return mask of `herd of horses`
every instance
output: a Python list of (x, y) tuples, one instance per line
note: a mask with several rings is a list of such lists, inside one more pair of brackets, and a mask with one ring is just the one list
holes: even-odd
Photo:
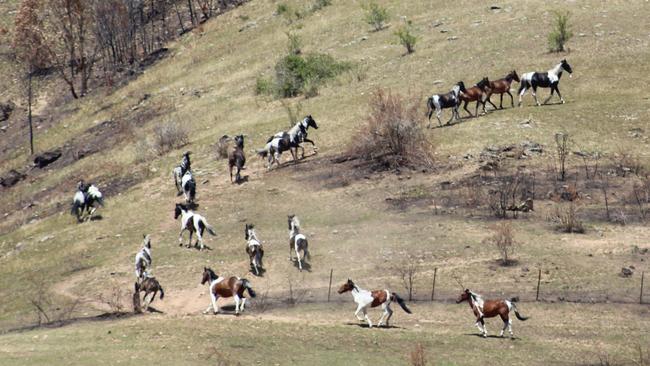
[[(541, 105), (537, 97), (537, 88), (550, 88), (550, 94), (543, 104), (547, 104), (556, 92), (561, 103), (565, 102), (559, 90), (559, 84), (563, 71), (568, 72), (570, 77), (573, 71), (567, 60), (563, 59), (551, 69), (545, 72), (528, 72), (522, 75), (521, 80), (515, 70), (510, 71), (506, 76), (501, 79), (490, 81), (486, 76), (472, 87), (466, 88), (464, 82), (460, 81), (454, 85), (449, 92), (442, 94), (435, 94), (427, 99), (427, 115), (429, 119), (428, 127), (431, 127), (431, 118), (435, 112), (439, 126), (443, 126), (440, 118), (443, 109), (452, 108), (452, 117), (446, 122), (447, 126), (454, 120), (460, 120), (459, 108), (461, 104), (470, 117), (478, 117), (478, 109), (481, 104), (483, 113), (487, 113), (485, 104), (489, 103), (497, 110), (496, 106), (490, 99), (493, 94), (500, 94), (500, 104), (498, 109), (503, 109), (503, 94), (508, 94), (511, 99), (511, 106), (514, 107), (514, 98), (510, 91), (513, 82), (520, 82), (518, 93), (519, 95), (518, 106), (522, 106), (522, 98), (528, 90), (532, 90), (532, 94), (537, 105)], [(467, 107), (470, 102), (476, 102), (475, 111), (473, 115)]]
[[(498, 109), (490, 99), (493, 94), (500, 94), (499, 110), (503, 108), (503, 97), (505, 93), (511, 97), (511, 106), (514, 107), (514, 98), (510, 91), (513, 82), (519, 82), (519, 107), (526, 91), (530, 89), (537, 105), (541, 105), (537, 97), (537, 88), (550, 88), (550, 96), (544, 101), (545, 105), (556, 92), (564, 104), (558, 85), (564, 70), (572, 75), (572, 68), (565, 59), (546, 72), (527, 72), (520, 77), (514, 69), (503, 78), (491, 81), (486, 77), (468, 89), (462, 81), (456, 83), (448, 93), (431, 95), (427, 100), (429, 124), (435, 111), (439, 126), (443, 126), (440, 117), (443, 109), (452, 108), (452, 116), (447, 124), (456, 119), (460, 119), (459, 108), (461, 104), (469, 116), (477, 117), (480, 105), (485, 113), (487, 103)], [(192, 247), (192, 235), (196, 234), (196, 242), (193, 246), (200, 250), (209, 248), (202, 242), (205, 231), (214, 236), (216, 232), (203, 216), (194, 212), (196, 192), (196, 183), (191, 168), (190, 151), (184, 153), (180, 164), (172, 170), (178, 195), (185, 195), (185, 203), (175, 203), (173, 219), (180, 219), (179, 245), (183, 246), (183, 234), (186, 230), (190, 233), (187, 248)], [(412, 313), (402, 298), (397, 294), (387, 289), (365, 290), (349, 279), (338, 290), (339, 294), (350, 292), (357, 306), (354, 316), (372, 328), (373, 324), (367, 313), (368, 308), (382, 307), (382, 314), (376, 325), (388, 327), (393, 313), (390, 304), (395, 301), (407, 313)], [(280, 166), (280, 157), (283, 152), (290, 151), (294, 161), (298, 160), (298, 149), (302, 150), (302, 159), (305, 155), (302, 143), (311, 143), (316, 153), (315, 143), (309, 139), (307, 133), (309, 128), (319, 129), (312, 115), (308, 115), (287, 131), (278, 132), (269, 138), (263, 148), (256, 151), (259, 156), (268, 159), (268, 170), (274, 165)], [(239, 316), (244, 311), (246, 303), (246, 293), (253, 299), (256, 295), (249, 280), (235, 276), (218, 276), (212, 268), (204, 267), (201, 282), (208, 285), (211, 302), (204, 313), (219, 313), (217, 298), (233, 298), (235, 303), (235, 314)], [(499, 316), (504, 323), (500, 336), (507, 330), (513, 336), (510, 312), (514, 312), (517, 319), (524, 321), (528, 319), (520, 314), (516, 306), (517, 298), (490, 300), (484, 300), (480, 294), (465, 288), (456, 300), (458, 304), (467, 301), (476, 319), (476, 325), (483, 336), (488, 337), (484, 319)], [(161, 300), (164, 296), (164, 290), (156, 278), (150, 275), (149, 271), (152, 266), (151, 237), (145, 234), (142, 248), (135, 256), (135, 270), (136, 280), (133, 297), (135, 311), (141, 311), (140, 293), (144, 292), (143, 301), (147, 310), (159, 291)], [(97, 186), (80, 181), (74, 197), (71, 212), (80, 222), (85, 215), (90, 220), (98, 205), (103, 205), (103, 197)], [(296, 265), (301, 272), (310, 258), (308, 239), (301, 231), (298, 217), (290, 214), (287, 218), (289, 234), (289, 258), (292, 262), (294, 252)], [(264, 253), (263, 243), (258, 239), (254, 224), (246, 223), (244, 238), (246, 242), (245, 251), (249, 257), (250, 271), (258, 277), (264, 273), (263, 259)], [(236, 135), (234, 139), (235, 144), (228, 152), (228, 165), (231, 183), (240, 183), (243, 179), (240, 172), (245, 169), (244, 135)], [(467, 108), (469, 103), (476, 101), (474, 114)]]

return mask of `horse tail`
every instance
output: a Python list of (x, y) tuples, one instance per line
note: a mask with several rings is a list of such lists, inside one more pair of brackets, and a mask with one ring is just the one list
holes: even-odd
[(433, 114), (434, 108), (433, 96), (430, 96), (427, 100), (427, 115), (429, 120), (430, 120)]
[(244, 287), (248, 292), (251, 298), (255, 298), (256, 297), (256, 293), (253, 289), (250, 283), (247, 279), (242, 279), (242, 283)]
[(134, 285), (135, 294), (136, 293), (138, 293), (140, 288), (140, 286), (139, 282), (136, 281)]
[(407, 306), (403, 298), (401, 298), (398, 294), (394, 293), (391, 296), (391, 300), (396, 301), (405, 312), (409, 314), (412, 314), (412, 312)]
[(260, 248), (257, 248), (256, 252), (255, 253), (255, 258), (258, 264), (258, 265), (262, 266), (262, 252)]
[(205, 225), (206, 229), (212, 236), (216, 236), (216, 232), (214, 231), (213, 227), (207, 224), (207, 222), (203, 221), (204, 225)]
[(95, 199), (97, 203), (99, 203), (100, 206), (104, 207), (104, 203), (103, 196), (99, 196), (101, 197), (96, 197)]
[(82, 205), (79, 201), (75, 200), (74, 200), (71, 206), (71, 209), (70, 214), (73, 215), (77, 215), (78, 211), (82, 206)]
[(304, 254), (306, 259), (311, 260), (310, 252), (309, 251), (308, 246), (308, 242), (306, 238), (304, 241), (305, 242), (304, 249)]
[(510, 301), (515, 314), (516, 318), (521, 321), (525, 321), (531, 317), (526, 317), (522, 315), (519, 313), (515, 303), (520, 299), (516, 298), (511, 298)]

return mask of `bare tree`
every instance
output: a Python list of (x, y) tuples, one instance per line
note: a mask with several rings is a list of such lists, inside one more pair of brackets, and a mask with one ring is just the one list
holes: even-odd
[(501, 260), (501, 264), (505, 266), (509, 265), (512, 262), (511, 257), (514, 252), (514, 250), (516, 243), (510, 222), (503, 222), (501, 223), (497, 223), (489, 228), (494, 232), (490, 237), (486, 238), (484, 242), (495, 247), (499, 253)]
[(557, 150), (557, 155), (559, 166), (559, 175), (558, 180), (564, 181), (566, 177), (566, 160), (568, 156), (570, 147), (569, 146), (569, 135), (565, 133), (555, 133), (555, 139)]
[(402, 284), (408, 295), (408, 300), (412, 302), (414, 289), (414, 281), (421, 268), (421, 263), (424, 258), (424, 254), (415, 254), (406, 252), (403, 255), (400, 261), (399, 259), (393, 269), (401, 280)]

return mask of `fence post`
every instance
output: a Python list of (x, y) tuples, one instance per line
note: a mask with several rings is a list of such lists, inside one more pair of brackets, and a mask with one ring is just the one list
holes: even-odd
[(538, 273), (538, 278), (536, 294), (536, 301), (539, 301), (539, 294), (541, 278), (541, 268), (539, 268)]
[(434, 300), (435, 288), (437, 272), (437, 268), (434, 268), (434, 273), (432, 285), (431, 300), (432, 301)]
[(640, 296), (639, 303), (642, 304), (643, 304), (643, 294), (644, 280), (644, 276), (645, 272), (642, 272), (641, 283)]
[(332, 281), (333, 269), (331, 269), (330, 272), (329, 284), (328, 291), (328, 295), (327, 302), (330, 302), (330, 297)]

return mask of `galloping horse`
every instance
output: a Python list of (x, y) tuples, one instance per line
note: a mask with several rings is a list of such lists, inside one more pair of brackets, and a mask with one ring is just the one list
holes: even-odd
[(516, 316), (520, 321), (524, 321), (528, 319), (528, 317), (521, 316), (515, 304), (517, 300), (516, 298), (512, 298), (509, 300), (483, 300), (479, 294), (473, 292), (466, 288), (461, 294), (455, 303), (460, 303), (464, 301), (468, 302), (476, 318), (476, 326), (483, 335), (483, 337), (487, 337), (487, 331), (485, 325), (484, 318), (488, 318), (500, 316), (504, 324), (504, 325), (500, 333), (501, 338), (506, 328), (508, 328), (511, 337), (513, 337), (512, 326), (512, 322), (509, 313), (513, 309)]
[[(392, 316), (393, 312), (389, 305), (395, 300), (406, 313), (411, 314), (411, 310), (406, 305), (403, 299), (395, 293), (391, 293), (388, 289), (368, 291), (357, 286), (352, 280), (348, 279), (339, 289), (337, 293), (341, 294), (350, 291), (353, 296), (355, 303), (357, 303), (357, 309), (354, 314), (361, 321), (366, 320), (370, 329), (372, 327), (372, 323), (367, 314), (367, 308), (372, 307), (373, 308), (382, 305), (383, 314), (379, 320), (377, 326), (382, 326), (385, 319), (385, 326), (389, 327), (389, 321)], [(363, 312), (364, 317), (362, 318), (358, 313)]]
[(428, 110), (427, 112), (429, 123), (427, 128), (431, 128), (431, 118), (434, 110), (440, 126), (442, 125), (440, 118), (443, 109), (448, 108), (452, 108), (452, 116), (446, 124), (448, 125), (455, 117), (458, 121), (461, 118), (458, 112), (458, 108), (460, 104), (459, 96), (461, 92), (466, 92), (463, 82), (458, 82), (451, 90), (451, 91), (445, 94), (435, 94), (427, 99), (427, 106)]
[(556, 91), (563, 105), (565, 102), (559, 91), (559, 83), (563, 70), (568, 72), (571, 79), (572, 75), (572, 68), (564, 58), (561, 62), (547, 72), (529, 72), (522, 75), (519, 91), (519, 102), (518, 104), (521, 108), (522, 98), (528, 88), (532, 87), (533, 91), (532, 93), (537, 105), (541, 106), (537, 98), (536, 93), (538, 87), (547, 88), (551, 88), (551, 92), (548, 98), (544, 102), (545, 105), (551, 98)]
[(186, 172), (191, 171), (190, 151), (186, 151), (183, 155), (182, 161), (179, 166), (175, 167), (173, 170), (173, 175), (178, 194), (179, 195), (183, 194), (182, 185), (182, 179)]
[(250, 224), (245, 224), (245, 239), (247, 242), (246, 251), (249, 256), (250, 266), (254, 270), (256, 275), (259, 276), (263, 265), (262, 260), (264, 253), (261, 242), (257, 238), (256, 233), (254, 229), (254, 225)]
[(179, 234), (179, 246), (182, 246), (182, 235), (185, 230), (189, 230), (189, 239), (187, 247), (191, 247), (191, 242), (193, 233), (197, 233), (197, 241), (194, 246), (204, 250), (204, 245), (202, 239), (204, 231), (207, 230), (211, 235), (216, 236), (214, 229), (209, 225), (204, 217), (191, 211), (186, 205), (176, 203), (174, 215), (174, 219), (178, 219), (179, 215), (181, 218), (181, 230)]
[(280, 163), (279, 160), (282, 152), (289, 150), (292, 155), (294, 162), (297, 162), (297, 152), (298, 148), (302, 148), (302, 155), (304, 158), (304, 149), (300, 144), (303, 142), (308, 142), (315, 146), (314, 141), (307, 139), (307, 131), (309, 127), (313, 127), (314, 129), (318, 129), (318, 125), (311, 115), (307, 115), (303, 120), (298, 122), (287, 132), (282, 131), (277, 133), (268, 139), (264, 148), (257, 150), (257, 154), (263, 158), (268, 157), (268, 169), (270, 170), (274, 161), (279, 167)]
[(246, 160), (244, 150), (244, 135), (238, 135), (234, 137), (235, 145), (228, 153), (228, 161), (230, 176), (231, 183), (233, 183), (233, 170), (236, 166), (235, 182), (238, 183), (241, 181), (241, 169), (243, 171)]
[[(135, 282), (135, 291), (133, 297), (134, 307), (134, 311), (138, 313), (141, 312), (140, 299), (140, 292), (145, 292), (145, 293), (142, 299), (145, 304), (145, 311), (148, 310), (150, 304), (153, 302), (158, 291), (160, 291), (160, 300), (163, 300), (164, 296), (164, 291), (162, 287), (155, 277), (150, 277), (148, 276), (140, 282)], [(152, 295), (147, 301), (147, 296), (152, 293)]]
[(151, 242), (150, 235), (144, 235), (143, 246), (140, 251), (136, 254), (135, 259), (135, 272), (137, 281), (141, 281), (148, 277), (147, 270), (151, 267), (152, 263), (151, 246)]
[[(483, 101), (483, 97), (487, 91), (487, 89), (489, 86), (489, 80), (486, 76), (475, 85), (469, 88), (465, 89), (463, 82), (459, 82), (459, 83), (465, 91), (460, 93), (459, 97), (460, 101), (464, 103), (463, 109), (468, 113), (470, 117), (478, 117), (478, 109), (480, 104), (483, 104), (483, 113), (486, 113), (485, 106), (485, 102)], [(474, 115), (468, 110), (467, 106), (471, 101), (476, 101), (476, 106)]]
[(192, 173), (189, 169), (182, 177), (181, 183), (184, 196), (185, 196), (185, 200), (188, 205), (193, 205), (195, 200), (196, 192), (196, 182)]
[[(298, 265), (301, 272), (303, 270), (303, 266), (302, 261), (308, 259), (310, 259), (310, 254), (308, 248), (308, 242), (306, 236), (300, 232), (300, 223), (296, 215), (289, 215), (288, 220), (290, 252), (289, 260), (293, 260), (292, 249), (296, 253)], [(301, 250), (303, 253), (303, 257), (301, 261), (300, 252)]]
[(217, 301), (218, 297), (222, 297), (226, 298), (230, 297), (234, 297), (235, 301), (235, 315), (238, 315), (244, 311), (246, 300), (244, 296), (244, 291), (247, 290), (251, 298), (257, 297), (248, 280), (237, 277), (232, 277), (226, 278), (217, 276), (211, 268), (204, 267), (204, 270), (201, 284), (209, 283), (209, 290), (211, 298), (211, 304), (204, 312), (205, 315), (212, 309), (215, 315), (219, 312)]
[(78, 184), (78, 189), (73, 198), (73, 202), (71, 206), (71, 214), (76, 216), (78, 222), (82, 222), (82, 217), (85, 211), (88, 220), (90, 220), (97, 208), (94, 204), (104, 205), (103, 200), (103, 195), (95, 185), (91, 184), (87, 185), (81, 180)]
[(507, 93), (511, 98), (511, 103), (514, 108), (514, 100), (513, 96), (510, 92), (510, 88), (513, 81), (520, 82), (519, 76), (515, 70), (511, 70), (504, 78), (490, 81), (485, 100), (486, 103), (490, 103), (497, 110), (496, 104), (492, 103), (490, 99), (491, 95), (496, 94), (500, 94), (500, 105), (498, 109), (503, 109), (502, 103), (504, 93)]

